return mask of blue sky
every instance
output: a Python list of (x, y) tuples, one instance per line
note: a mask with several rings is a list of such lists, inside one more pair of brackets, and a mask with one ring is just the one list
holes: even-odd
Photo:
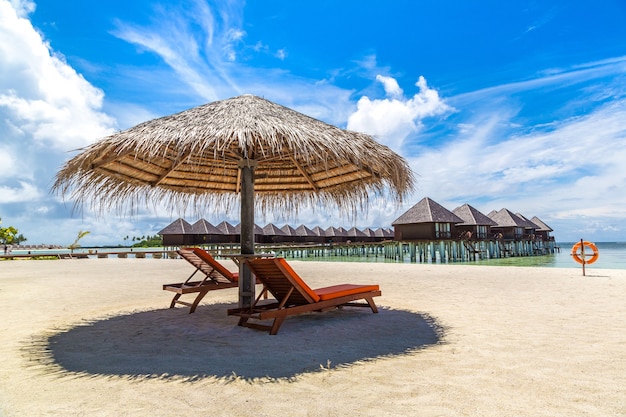
[[(284, 1), (108, 1), (104, 2), (0, 0), (0, 214), (2, 226), (15, 225), (32, 243), (71, 244), (79, 230), (91, 230), (82, 245), (123, 244), (123, 237), (154, 234), (180, 215), (193, 222), (197, 216), (146, 208), (130, 218), (113, 213), (97, 217), (87, 209), (72, 211), (72, 204), (49, 192), (56, 172), (75, 150), (117, 130), (212, 101), (252, 93), (336, 125), (369, 133), (405, 157), (418, 177), (417, 189), (401, 208), (376, 199), (358, 219), (344, 219), (332, 210), (302, 210), (297, 216), (257, 215), (257, 224), (329, 226), (385, 227), (426, 195), (451, 210), (467, 202), (484, 213), (503, 208), (541, 219), (553, 228), (557, 240), (625, 241), (626, 233), (626, 4), (623, 0), (567, 1)], [(238, 224), (238, 212), (221, 213), (208, 208), (203, 217), (215, 224), (225, 219)]]

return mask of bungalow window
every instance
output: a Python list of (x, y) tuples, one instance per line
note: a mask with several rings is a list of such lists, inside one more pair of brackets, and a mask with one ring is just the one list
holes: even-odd
[(521, 227), (515, 227), (514, 230), (515, 239), (518, 240), (522, 238), (524, 234), (524, 229)]
[(438, 238), (450, 238), (451, 236), (451, 230), (450, 223), (435, 223), (435, 237)]
[(483, 239), (487, 237), (487, 226), (482, 225), (478, 225), (476, 229), (477, 233), (477, 238)]

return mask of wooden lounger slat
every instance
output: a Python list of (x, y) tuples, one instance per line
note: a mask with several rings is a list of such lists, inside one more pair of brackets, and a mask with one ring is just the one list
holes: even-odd
[[(269, 330), (271, 335), (276, 335), (284, 319), (291, 315), (301, 314), (314, 311), (319, 312), (346, 306), (357, 307), (368, 307), (376, 314), (378, 310), (373, 298), (382, 295), (378, 285), (362, 285), (346, 284), (313, 290), (304, 282), (283, 258), (268, 258), (266, 259), (255, 259), (247, 261), (252, 271), (260, 282), (264, 285), (264, 291), (269, 291), (275, 298), (276, 302), (265, 304), (259, 304), (258, 298), (251, 307), (229, 309), (227, 314), (239, 316), (239, 325), (256, 329)], [(272, 325), (266, 325), (258, 323), (249, 323), (250, 319), (257, 320), (266, 320), (273, 319)], [(365, 300), (366, 303), (356, 303), (355, 300)]]
[[(189, 314), (193, 313), (200, 302), (209, 291), (230, 288), (238, 287), (238, 274), (230, 271), (217, 261), (207, 252), (200, 248), (184, 248), (177, 251), (180, 256), (196, 268), (192, 274), (183, 282), (168, 284), (163, 285), (163, 290), (174, 292), (175, 294), (170, 304), (170, 308), (174, 308), (178, 303), (190, 307)], [(181, 296), (186, 294), (197, 293), (193, 302), (188, 302), (180, 300)], [(204, 279), (200, 281), (190, 281), (198, 271), (204, 274)]]

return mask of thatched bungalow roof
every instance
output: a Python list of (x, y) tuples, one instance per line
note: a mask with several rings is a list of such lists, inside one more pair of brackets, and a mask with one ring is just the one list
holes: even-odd
[(192, 225), (184, 219), (180, 218), (170, 224), (157, 233), (160, 235), (174, 235), (191, 234), (193, 229)]
[(236, 228), (236, 227), (226, 221), (223, 221), (214, 227), (218, 229), (225, 235), (239, 235), (239, 233)]
[(303, 224), (302, 224), (295, 229), (296, 236), (305, 237), (315, 237), (319, 236), (317, 235), (309, 228)]
[(509, 210), (504, 208), (489, 216), (497, 225), (493, 227), (517, 227), (526, 228), (528, 225), (528, 221), (523, 219)]
[(520, 213), (514, 213), (523, 220), (526, 224), (525, 228), (527, 229), (531, 229), (535, 230), (537, 229), (537, 225), (533, 222), (524, 216)]
[(491, 219), (472, 206), (466, 203), (454, 209), (452, 212), (463, 220), (463, 223), (455, 224), (458, 226), (495, 226), (496, 222)]
[(551, 232), (554, 230), (546, 224), (536, 216), (534, 216), (531, 220), (537, 227), (537, 231), (540, 232)]
[(352, 227), (346, 231), (347, 236), (351, 238), (361, 238), (368, 237), (368, 235), (362, 231), (356, 228), (357, 227)]
[(366, 228), (361, 231), (368, 237), (375, 237), (375, 233), (373, 229), (369, 228)]
[(192, 229), (191, 233), (198, 235), (221, 235), (224, 233), (217, 228), (206, 220), (205, 219), (201, 219), (192, 225)]
[[(381, 226), (374, 231), (374, 236), (378, 238), (386, 238), (390, 237), (388, 232), (387, 230), (382, 228)], [(393, 236), (394, 235), (390, 236), (393, 237)]]
[(396, 226), (397, 225), (423, 223), (463, 223), (464, 220), (428, 197), (425, 197), (394, 221), (392, 225)]
[(282, 229), (271, 223), (270, 223), (263, 227), (262, 231), (264, 236), (287, 236), (289, 235), (282, 230)]
[(315, 226), (312, 230), (316, 236), (323, 237), (327, 236), (326, 235), (325, 232), (324, 228), (323, 230), (320, 226)]
[(347, 236), (347, 232), (344, 228), (340, 227), (339, 228), (332, 226), (331, 226), (324, 230), (326, 238), (327, 237), (345, 237)]
[(286, 235), (291, 236), (296, 236), (296, 230), (291, 226), (287, 224), (285, 224), (281, 229)]

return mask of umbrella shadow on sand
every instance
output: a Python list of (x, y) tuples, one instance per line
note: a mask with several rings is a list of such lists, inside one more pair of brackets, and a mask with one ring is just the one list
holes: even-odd
[(253, 379), (257, 378), (278, 379), (292, 378), (300, 374), (351, 365), (361, 361), (406, 354), (440, 343), (444, 331), (435, 321), (426, 315), (408, 311), (381, 308), (379, 314), (371, 314), (359, 309), (346, 309), (317, 314), (301, 315), (287, 319), (276, 336), (270, 336), (265, 332), (238, 327), (232, 317), (226, 316), (225, 310), (232, 305), (215, 304), (202, 306), (192, 315), (187, 314), (188, 309), (161, 309), (118, 316), (80, 325), (48, 337), (43, 343), (47, 363), (62, 367), (63, 372), (139, 378), (181, 378), (192, 380), (210, 377)]

